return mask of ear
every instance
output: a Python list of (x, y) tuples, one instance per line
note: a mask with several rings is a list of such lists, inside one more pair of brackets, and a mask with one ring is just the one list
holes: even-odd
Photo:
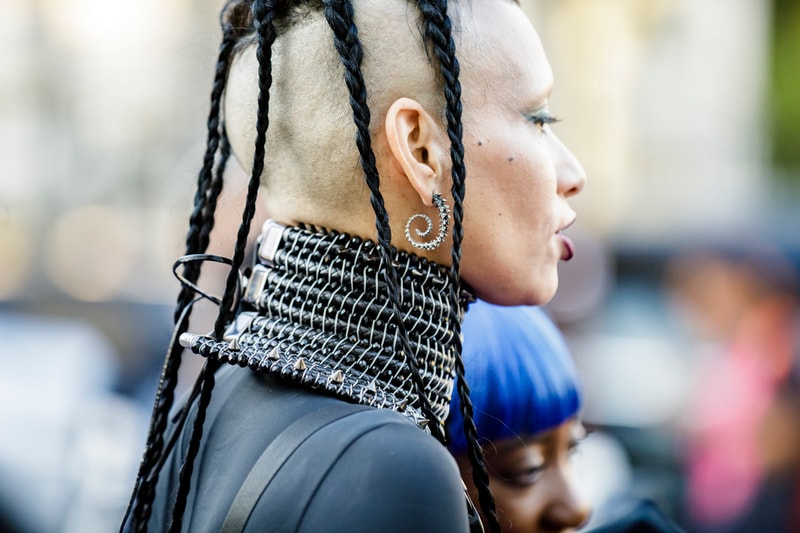
[(431, 206), (433, 193), (443, 193), (445, 153), (448, 154), (449, 146), (443, 143), (444, 136), (440, 123), (427, 112), (420, 103), (412, 99), (403, 97), (395, 101), (387, 111), (385, 126), (387, 141), (394, 159), (424, 204)]

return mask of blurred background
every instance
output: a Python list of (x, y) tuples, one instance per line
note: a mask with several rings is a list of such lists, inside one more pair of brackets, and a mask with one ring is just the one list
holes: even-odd
[[(575, 260), (562, 265), (561, 289), (548, 309), (566, 333), (585, 383), (587, 423), (594, 431), (577, 453), (578, 473), (596, 508), (594, 524), (619, 513), (633, 500), (647, 497), (689, 531), (800, 531), (800, 449), (798, 287), (800, 260), (800, 3), (790, 0), (521, 0), (544, 42), (557, 79), (550, 111), (564, 120), (554, 129), (582, 161), (590, 180), (574, 203), (580, 219), (570, 232), (578, 247)], [(6, 0), (0, 4), (0, 319), (0, 531), (114, 531), (132, 487), (161, 361), (169, 338), (176, 285), (169, 266), (179, 256), (203, 149), (208, 95), (219, 36), (216, 23), (221, 0)], [(245, 184), (241, 172), (232, 168), (221, 205), (236, 216)], [(218, 252), (230, 248), (235, 220), (222, 220), (213, 243)]]

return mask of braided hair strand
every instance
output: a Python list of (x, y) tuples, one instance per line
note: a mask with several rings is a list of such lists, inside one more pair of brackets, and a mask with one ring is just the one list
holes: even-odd
[[(209, 237), (214, 225), (214, 214), (217, 200), (222, 189), (222, 177), (230, 152), (226, 134), (220, 120), (221, 99), (237, 36), (232, 26), (225, 19), (225, 10), (222, 11), (221, 22), (223, 36), (218, 53), (207, 121), (207, 143), (194, 200), (194, 205), (190, 218), (190, 228), (186, 238), (186, 254), (204, 253), (208, 246)], [(194, 294), (190, 288), (184, 285), (179, 293), (175, 313), (176, 331), (168, 351), (157, 389), (146, 445), (131, 498), (123, 520), (123, 527), (131, 513), (133, 514), (132, 531), (146, 531), (151, 512), (159, 466), (164, 453), (164, 435), (170, 410), (174, 402), (174, 392), (177, 385), (182, 349), (177, 339), (188, 326), (190, 312)], [(200, 276), (200, 263), (189, 263), (183, 276), (193, 284)], [(213, 170), (214, 162), (221, 143), (222, 147), (215, 176)]]
[(450, 275), (451, 279), (451, 295), (450, 319), (454, 331), (457, 383), (465, 434), (468, 444), (468, 453), (472, 469), (473, 481), (478, 491), (480, 504), (491, 531), (499, 533), (500, 527), (496, 513), (495, 502), (489, 486), (489, 479), (474, 421), (472, 404), (469, 397), (470, 391), (465, 377), (460, 330), (465, 309), (460, 298), (461, 289), (460, 268), (463, 234), (463, 205), (465, 193), (466, 167), (465, 168), (462, 121), (461, 86), (458, 78), (460, 70), (452, 34), (452, 24), (447, 12), (447, 0), (422, 0), (418, 3), (425, 22), (425, 34), (439, 63), (439, 70), (444, 82), (447, 128), (451, 146), (450, 152), (452, 164), (453, 227)]
[(397, 274), (392, 262), (391, 231), (388, 215), (380, 188), (380, 181), (369, 132), (370, 112), (367, 102), (367, 92), (361, 68), (363, 52), (357, 33), (351, 0), (324, 0), (325, 16), (334, 33), (334, 42), (345, 70), (345, 81), (350, 94), (350, 102), (357, 131), (356, 142), (360, 156), (360, 161), (370, 193), (370, 201), (375, 213), (379, 247), (383, 265), (383, 275), (387, 285), (389, 298), (395, 318), (397, 338), (400, 342), (414, 387), (420, 402), (420, 407), (428, 420), (431, 433), (442, 443), (445, 439), (442, 425), (434, 413), (424, 388), (413, 350), (410, 344), (400, 309), (400, 304)]
[[(264, 166), (266, 135), (269, 124), (269, 92), (272, 82), (271, 62), (272, 48), (276, 35), (273, 22), (275, 17), (275, 0), (254, 0), (252, 7), (253, 24), (256, 32), (257, 44), (256, 54), (258, 62), (259, 78), (258, 85), (259, 89), (254, 160), (246, 197), (246, 202), (238, 232), (231, 267), (226, 282), (226, 286), (214, 328), (214, 337), (220, 339), (235, 310), (233, 306), (236, 299), (239, 279), (239, 272), (244, 259), (251, 223), (255, 213), (261, 176)], [(177, 497), (170, 526), (170, 532), (180, 531), (190, 488), (194, 462), (200, 447), (206, 413), (215, 383), (214, 374), (221, 363), (207, 361), (200, 376), (200, 395), (195, 418), (185, 459), (181, 467)]]

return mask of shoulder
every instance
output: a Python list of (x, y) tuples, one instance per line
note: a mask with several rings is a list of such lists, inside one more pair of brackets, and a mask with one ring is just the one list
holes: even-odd
[(344, 522), (340, 530), (355, 531), (455, 531), (466, 530), (466, 510), (464, 492), (456, 464), (444, 446), (396, 413), (380, 412), (375, 414), (375, 425), (372, 430), (359, 435), (340, 456), (318, 489), (303, 521), (303, 531), (319, 531), (322, 519), (337, 509)]
[[(355, 469), (362, 468), (365, 463), (369, 463), (370, 474), (374, 476), (405, 473), (409, 475), (409, 466), (413, 466), (411, 474), (414, 480), (419, 480), (430, 471), (419, 467), (431, 468), (433, 473), (438, 473), (447, 478), (459, 479), (458, 469), (454, 460), (445, 447), (430, 435), (420, 429), (403, 416), (395, 412), (384, 410), (369, 409), (342, 419), (341, 424), (353, 428), (348, 432), (354, 437), (342, 451), (337, 464), (348, 464)], [(339, 428), (330, 427), (330, 431), (341, 432)]]
[[(258, 523), (274, 525), (293, 514), (297, 515), (299, 531), (327, 532), (340, 531), (356, 532), (379, 531), (388, 532), (413, 531), (468, 531), (464, 491), (455, 462), (442, 445), (397, 413), (369, 409), (346, 416), (322, 428), (296, 449), (292, 461), (286, 463), (267, 490), (253, 516), (255, 527)], [(290, 511), (300, 503), (297, 512)], [(285, 504), (275, 505), (285, 498)]]

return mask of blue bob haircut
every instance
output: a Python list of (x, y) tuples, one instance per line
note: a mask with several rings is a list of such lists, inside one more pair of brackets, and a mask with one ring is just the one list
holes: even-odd
[[(494, 441), (520, 436), (528, 436), (557, 427), (577, 414), (581, 407), (582, 400), (577, 372), (563, 337), (557, 327), (541, 309), (528, 306), (502, 307), (478, 301), (470, 305), (463, 324), (463, 357), (467, 379), (471, 387), (471, 399), (474, 409), (474, 419), (480, 439)], [(450, 452), (456, 455), (466, 452), (467, 448), (458, 395), (453, 395), (447, 425)]]

